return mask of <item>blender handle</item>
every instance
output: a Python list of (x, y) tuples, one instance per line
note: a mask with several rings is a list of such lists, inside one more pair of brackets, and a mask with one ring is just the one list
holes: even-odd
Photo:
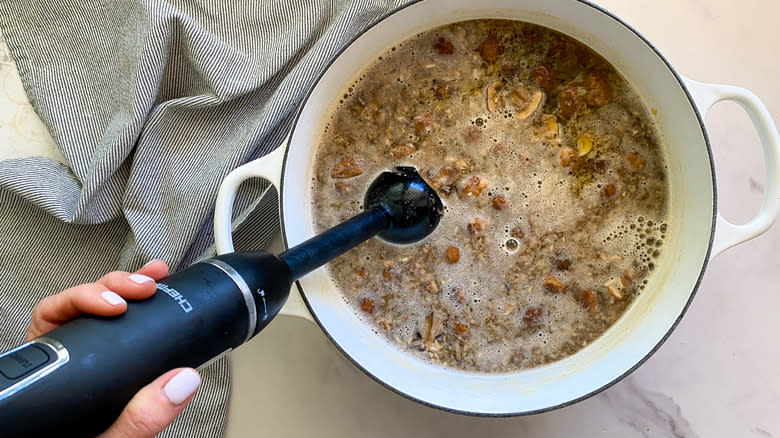
[(128, 300), (127, 309), (123, 314), (113, 317), (82, 315), (32, 341), (0, 354), (0, 434), (4, 437), (95, 436), (110, 426), (137, 392), (165, 372), (180, 367), (203, 367), (219, 356), (243, 344), (268, 325), (285, 303), (291, 286), (290, 272), (287, 264), (276, 255), (260, 251), (224, 255), (202, 261), (157, 282), (157, 292), (145, 300)]

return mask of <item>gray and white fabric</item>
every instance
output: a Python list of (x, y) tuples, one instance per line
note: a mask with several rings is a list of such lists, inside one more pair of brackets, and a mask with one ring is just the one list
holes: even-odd
[[(364, 28), (399, 5), (400, 1), (190, 1), (142, 0), (138, 2), (53, 0), (37, 1), (0, 1), (0, 24), (30, 101), (65, 157), (67, 164), (41, 157), (0, 161), (0, 347), (4, 350), (21, 342), (34, 304), (43, 297), (84, 282), (92, 281), (114, 269), (133, 270), (152, 258), (163, 258), (174, 271), (213, 253), (212, 218), (218, 184), (229, 171), (276, 148), (282, 142), (308, 87), (339, 49)], [(223, 433), (230, 392), (229, 365), (224, 359), (204, 370), (201, 390), (182, 416), (161, 437), (217, 437)], [(243, 185), (236, 204), (237, 217), (243, 218), (236, 232), (237, 248), (261, 248), (278, 228), (276, 195), (261, 196), (267, 186), (260, 180)]]

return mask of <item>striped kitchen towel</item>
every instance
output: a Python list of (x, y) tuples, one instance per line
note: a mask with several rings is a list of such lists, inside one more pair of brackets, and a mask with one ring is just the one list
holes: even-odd
[[(92, 281), (111, 269), (133, 270), (154, 257), (165, 259), (174, 271), (213, 253), (212, 216), (218, 185), (229, 171), (276, 148), (287, 134), (295, 111), (312, 82), (340, 48), (363, 29), (399, 5), (400, 1), (361, 0), (197, 1), (163, 0), (119, 1), (0, 1), (0, 27), (29, 99), (63, 155), (60, 161), (39, 157), (0, 161), (0, 348), (4, 350), (21, 342), (33, 305), (43, 297), (80, 283)], [(203, 371), (204, 383), (192, 404), (161, 437), (217, 437), (223, 433), (230, 392), (228, 360), (222, 359)], [(253, 208), (240, 225), (238, 248), (261, 248), (278, 229), (276, 193), (259, 199), (266, 186), (261, 180), (242, 185), (236, 204), (237, 213)]]

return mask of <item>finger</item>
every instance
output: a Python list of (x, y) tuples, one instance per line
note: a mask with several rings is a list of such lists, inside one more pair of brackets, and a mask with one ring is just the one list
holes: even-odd
[(26, 340), (32, 339), (56, 328), (81, 314), (86, 313), (103, 316), (113, 316), (121, 314), (126, 310), (127, 304), (122, 297), (102, 284), (98, 283), (87, 283), (68, 289), (60, 293), (46, 298), (39, 302), (33, 310)]
[(30, 324), (25, 339), (29, 340), (48, 332), (83, 313), (105, 316), (115, 316), (124, 312), (127, 306), (124, 298), (133, 299), (144, 299), (152, 295), (156, 291), (155, 280), (167, 275), (167, 266), (163, 260), (153, 260), (133, 274), (121, 271), (115, 271), (107, 274), (95, 283), (80, 285), (44, 299), (34, 308)]
[(128, 404), (114, 423), (102, 434), (97, 438), (151, 438), (164, 430), (180, 413), (192, 398), (201, 381), (198, 373), (192, 368), (180, 368), (168, 372), (140, 390)]
[(168, 276), (169, 272), (167, 264), (163, 260), (159, 259), (153, 259), (135, 272), (141, 274), (151, 277), (155, 280), (159, 280), (164, 278)]
[(103, 284), (106, 288), (115, 292), (124, 298), (137, 300), (147, 298), (153, 294), (156, 289), (155, 280), (149, 276), (139, 273), (130, 273), (122, 271), (116, 271), (105, 274), (97, 283)]

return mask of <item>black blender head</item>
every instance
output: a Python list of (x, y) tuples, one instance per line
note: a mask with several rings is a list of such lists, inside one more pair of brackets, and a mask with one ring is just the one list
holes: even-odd
[(400, 166), (393, 170), (384, 172), (375, 179), (368, 189), (364, 199), (364, 205), (366, 210), (375, 206), (379, 206), (387, 210), (390, 216), (390, 225), (388, 229), (378, 234), (380, 238), (393, 243), (405, 244), (419, 241), (426, 237), (436, 228), (443, 213), (443, 205), (439, 197), (431, 187), (423, 180), (414, 167)]

